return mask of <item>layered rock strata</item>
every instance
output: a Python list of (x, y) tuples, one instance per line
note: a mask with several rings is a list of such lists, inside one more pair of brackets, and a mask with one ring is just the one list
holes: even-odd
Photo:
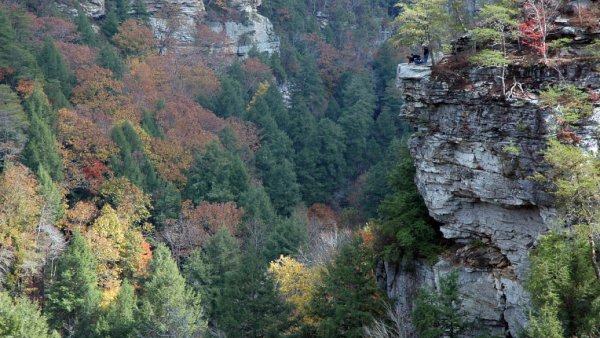
[[(542, 153), (548, 139), (556, 130), (556, 119), (551, 110), (539, 108), (538, 91), (552, 83), (570, 83), (587, 90), (598, 91), (600, 87), (599, 65), (589, 60), (551, 68), (542, 66), (516, 67), (509, 69), (509, 88), (514, 87), (508, 99), (500, 97), (499, 70), (475, 68), (461, 72), (449, 65), (432, 75), (429, 67), (403, 64), (398, 66), (397, 85), (404, 100), (401, 117), (412, 125), (415, 131), (408, 144), (416, 166), (416, 184), (432, 217), (440, 223), (443, 236), (455, 244), (432, 266), (420, 261), (412, 270), (397, 264), (386, 264), (387, 286), (389, 295), (398, 299), (398, 307), (409, 319), (418, 286), (437, 286), (440, 277), (458, 268), (464, 308), (471, 318), (492, 333), (515, 337), (527, 323), (529, 297), (523, 286), (528, 270), (528, 254), (540, 235), (553, 225), (553, 199), (539, 184), (529, 178), (536, 172), (545, 170)], [(583, 147), (597, 151), (600, 137), (597, 132), (600, 108), (596, 107), (593, 116), (574, 127)]]

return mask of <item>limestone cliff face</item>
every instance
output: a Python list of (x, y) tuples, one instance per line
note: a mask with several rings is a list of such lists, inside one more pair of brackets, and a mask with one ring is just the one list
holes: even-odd
[[(432, 74), (428, 67), (402, 64), (398, 67), (397, 85), (405, 101), (400, 116), (414, 127), (415, 131), (410, 140), (409, 147), (416, 166), (416, 184), (425, 201), (431, 216), (440, 223), (443, 236), (456, 244), (432, 267), (421, 261), (415, 269), (410, 270), (397, 265), (386, 264), (388, 293), (398, 299), (400, 308), (408, 317), (415, 297), (414, 290), (419, 285), (437, 285), (438, 278), (457, 267), (466, 310), (472, 317), (493, 333), (514, 337), (526, 323), (529, 296), (523, 288), (528, 268), (528, 252), (536, 243), (537, 238), (552, 225), (553, 207), (552, 197), (544, 192), (539, 184), (528, 178), (534, 173), (545, 169), (540, 151), (544, 149), (548, 137), (555, 131), (556, 121), (552, 112), (538, 106), (538, 89), (561, 80), (587, 89), (598, 90), (600, 86), (599, 65), (592, 62), (580, 62), (554, 68), (536, 66), (511, 68), (509, 78), (518, 81), (523, 89), (516, 89), (512, 98), (504, 99), (499, 96), (498, 69), (470, 69), (460, 73), (454, 69), (443, 76)], [(576, 126), (576, 132), (585, 147), (593, 151), (598, 149), (599, 137), (596, 132), (600, 116), (600, 108), (596, 107), (592, 117)]]
[[(258, 7), (262, 4), (262, 0), (232, 0), (230, 4), (232, 10), (242, 15), (235, 19), (223, 19), (207, 18), (204, 0), (145, 0), (148, 11), (151, 15), (150, 22), (157, 37), (162, 39), (168, 36), (174, 38), (179, 47), (191, 46), (199, 34), (204, 34), (198, 31), (198, 25), (205, 24), (216, 33), (224, 33), (226, 41), (211, 51), (227, 55), (244, 57), (251, 48), (255, 47), (261, 52), (273, 53), (278, 51), (280, 42), (269, 19), (258, 13)], [(106, 7), (105, 0), (83, 0), (80, 4), (88, 16), (99, 20), (106, 15)]]
[(226, 43), (222, 46), (224, 53), (232, 55), (237, 55), (243, 57), (254, 47), (260, 52), (267, 52), (270, 54), (279, 51), (280, 41), (274, 30), (273, 26), (268, 18), (258, 13), (258, 8), (262, 2), (261, 0), (232, 0), (232, 7), (241, 12), (243, 17), (241, 21), (212, 21), (207, 23), (210, 29), (217, 33), (224, 32), (227, 38)]
[[(170, 34), (180, 43), (187, 44), (194, 42), (197, 24), (202, 18), (205, 12), (205, 7), (202, 0), (145, 0), (148, 12), (151, 14), (150, 23), (157, 37), (161, 37)], [(172, 28), (175, 32), (169, 32)]]

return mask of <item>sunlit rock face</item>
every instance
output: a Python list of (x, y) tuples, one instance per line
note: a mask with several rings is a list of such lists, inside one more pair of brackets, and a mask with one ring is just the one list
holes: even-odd
[(196, 34), (196, 28), (205, 13), (205, 7), (202, 0), (145, 0), (148, 12), (151, 14), (150, 23), (156, 35), (159, 39), (169, 35), (173, 36), (179, 43), (189, 44), (194, 42)]
[[(528, 255), (539, 236), (552, 226), (554, 213), (552, 196), (544, 192), (543, 187), (529, 177), (536, 172), (546, 170), (541, 152), (545, 149), (547, 138), (556, 131), (556, 119), (551, 110), (539, 108), (538, 91), (561, 80), (587, 90), (598, 90), (600, 86), (599, 64), (582, 62), (553, 68), (541, 66), (512, 67), (507, 78), (519, 82), (507, 99), (500, 96), (499, 69), (476, 68), (457, 70), (450, 65), (432, 74), (428, 66), (401, 64), (398, 68), (397, 85), (405, 101), (400, 116), (415, 128), (408, 145), (416, 167), (416, 184), (432, 217), (440, 223), (443, 236), (454, 244), (433, 266), (419, 261), (414, 269), (388, 263), (384, 266), (388, 293), (398, 299), (398, 306), (406, 317), (410, 318), (416, 291), (420, 286), (436, 286), (441, 276), (458, 268), (465, 309), (470, 317), (492, 333), (516, 337), (526, 322), (530, 298), (523, 286), (528, 270)], [(597, 106), (593, 116), (577, 125), (575, 132), (586, 149), (596, 152), (600, 142), (597, 130), (600, 110)]]
[(271, 54), (279, 51), (280, 41), (274, 30), (272, 23), (268, 18), (258, 13), (258, 8), (261, 4), (261, 0), (232, 0), (231, 7), (236, 10), (241, 12), (241, 20), (228, 20), (212, 21), (207, 23), (211, 30), (217, 33), (224, 33), (227, 38), (226, 43), (221, 47), (223, 52), (230, 55), (235, 55), (243, 57), (254, 47), (260, 52), (266, 52)]

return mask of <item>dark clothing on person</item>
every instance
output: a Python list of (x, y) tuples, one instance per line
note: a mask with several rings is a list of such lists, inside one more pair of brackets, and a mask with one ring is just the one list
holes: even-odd
[(428, 62), (429, 52), (429, 48), (426, 46), (423, 47), (423, 53), (424, 55), (423, 60), (424, 58), (423, 63), (427, 64), (426, 63)]

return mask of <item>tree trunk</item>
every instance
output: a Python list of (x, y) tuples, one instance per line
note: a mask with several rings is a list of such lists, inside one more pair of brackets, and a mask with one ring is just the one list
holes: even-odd
[(594, 236), (590, 234), (588, 237), (588, 242), (590, 246), (591, 256), (591, 260), (596, 276), (597, 280), (600, 281), (600, 269), (597, 258), (596, 253), (595, 242), (593, 237)]

